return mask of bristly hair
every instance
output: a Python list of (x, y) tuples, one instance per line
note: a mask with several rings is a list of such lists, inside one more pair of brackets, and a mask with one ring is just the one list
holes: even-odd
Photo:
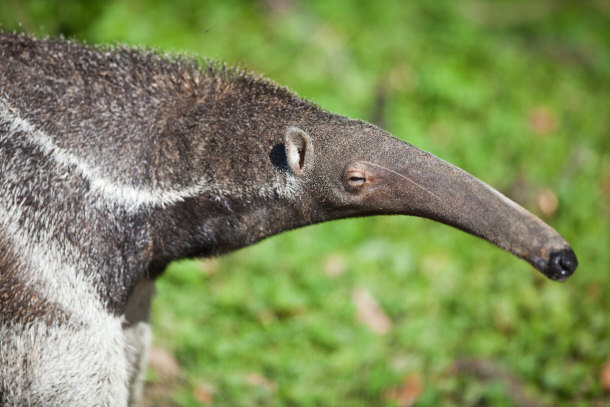
[(168, 87), (184, 90), (194, 90), (205, 82), (216, 82), (224, 84), (238, 83), (256, 94), (263, 95), (274, 95), (284, 99), (294, 106), (299, 105), (305, 108), (319, 109), (314, 103), (297, 95), (293, 90), (246, 68), (240, 65), (230, 65), (223, 61), (182, 51), (168, 52), (157, 47), (149, 46), (136, 46), (118, 42), (110, 44), (92, 44), (73, 38), (44, 36), (39, 39), (24, 33), (14, 34), (3, 32), (0, 28), (0, 39), (4, 34), (21, 39), (24, 44), (30, 41), (35, 41), (39, 44), (55, 44), (62, 47), (70, 47), (72, 52), (79, 53), (85, 52), (92, 56), (97, 53), (101, 56), (114, 58), (117, 67), (128, 67), (135, 70), (134, 74), (144, 79), (154, 77), (156, 83), (164, 83)]
[(222, 83), (228, 83), (237, 82), (254, 92), (290, 99), (291, 103), (317, 108), (314, 103), (307, 100), (296, 94), (293, 90), (270, 79), (259, 73), (249, 70), (246, 66), (239, 64), (227, 64), (225, 61), (179, 50), (169, 52), (157, 47), (147, 45), (143, 46), (136, 46), (118, 42), (111, 44), (96, 44), (90, 45), (85, 41), (81, 42), (75, 39), (65, 39), (61, 35), (59, 41), (72, 43), (78, 46), (89, 47), (100, 52), (116, 54), (126, 62), (140, 62), (136, 66), (150, 66), (160, 70), (154, 73), (162, 73), (164, 78), (174, 85), (195, 87), (201, 85), (204, 80), (216, 79)]

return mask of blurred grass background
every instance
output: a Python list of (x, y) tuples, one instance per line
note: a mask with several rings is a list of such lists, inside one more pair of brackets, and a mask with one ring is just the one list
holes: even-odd
[[(426, 220), (403, 217), (384, 217), (335, 222), (287, 233), (222, 258), (174, 263), (159, 281), (153, 312), (156, 352), (165, 348), (174, 373), (149, 369), (145, 405), (288, 406), (609, 406), (610, 372), (610, 304), (610, 2), (542, 0), (391, 1), (269, 0), (198, 1), (194, 0), (95, 0), (85, 1), (3, 0), (0, 4), (1, 27), (41, 35), (62, 35), (93, 43), (120, 42), (216, 58), (260, 72), (334, 112), (375, 122), (402, 138), (469, 171), (528, 208), (562, 233), (573, 244), (581, 266), (565, 285), (547, 281), (524, 262), (466, 234)], [(363, 307), (375, 310), (372, 317), (359, 317)], [(375, 332), (375, 319), (384, 326)]]

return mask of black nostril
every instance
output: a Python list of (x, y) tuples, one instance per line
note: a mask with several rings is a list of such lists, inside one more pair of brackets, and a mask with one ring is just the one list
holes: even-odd
[(565, 249), (551, 254), (547, 269), (547, 276), (554, 280), (562, 281), (571, 276), (579, 264), (574, 253), (571, 249)]
[(565, 269), (570, 271), (572, 273), (576, 268), (578, 264), (577, 260), (574, 253), (570, 251), (567, 255), (562, 256), (561, 259), (560, 263)]

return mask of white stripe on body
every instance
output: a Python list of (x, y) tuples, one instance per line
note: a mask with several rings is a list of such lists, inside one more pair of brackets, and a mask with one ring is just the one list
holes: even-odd
[(102, 175), (100, 169), (87, 163), (84, 159), (55, 145), (51, 137), (21, 117), (15, 109), (11, 108), (5, 100), (0, 99), (0, 122), (9, 123), (9, 134), (21, 133), (25, 135), (28, 141), (39, 148), (57, 163), (65, 167), (75, 167), (97, 193), (108, 203), (119, 205), (130, 211), (134, 211), (143, 206), (167, 207), (207, 192), (213, 193), (220, 197), (229, 196), (245, 196), (252, 193), (262, 197), (274, 198), (276, 194), (282, 197), (293, 197), (301, 192), (300, 184), (294, 175), (290, 173), (285, 173), (285, 178), (278, 176), (272, 183), (261, 188), (246, 189), (234, 184), (223, 185), (202, 180), (198, 183), (182, 188), (167, 188), (137, 187), (120, 183)]
[[(97, 291), (99, 282), (95, 275), (86, 275), (81, 253), (87, 247), (79, 248), (64, 239), (58, 240), (58, 232), (70, 220), (36, 211), (17, 200), (16, 196), (30, 196), (36, 199), (36, 195), (26, 177), (35, 162), (28, 160), (19, 165), (19, 157), (0, 159), (0, 230), (4, 241), (10, 247), (12, 256), (17, 264), (17, 270), (5, 270), (19, 273), (19, 279), (29, 286), (35, 287), (36, 292), (48, 302), (57, 304), (67, 314), (68, 321), (33, 320), (25, 324), (17, 320), (0, 325), (0, 386), (10, 393), (3, 395), (8, 406), (30, 405), (35, 406), (126, 406), (128, 394), (128, 367), (126, 357), (127, 346), (122, 327), (123, 318), (108, 313)], [(13, 115), (2, 105), (0, 111), (0, 124), (9, 128), (8, 132), (0, 135), (0, 141), (18, 132), (35, 131), (28, 123)]]
[(88, 163), (83, 159), (61, 148), (54, 144), (52, 138), (21, 117), (15, 110), (8, 107), (6, 103), (0, 102), (0, 120), (10, 124), (9, 132), (14, 134), (20, 132), (26, 136), (29, 142), (40, 148), (43, 152), (57, 163), (65, 167), (76, 167), (80, 173), (101, 196), (106, 200), (125, 207), (135, 209), (141, 206), (149, 205), (156, 206), (167, 206), (195, 196), (203, 192), (207, 188), (205, 183), (196, 184), (182, 189), (161, 189), (145, 188), (119, 184), (115, 181), (101, 175), (101, 171)]

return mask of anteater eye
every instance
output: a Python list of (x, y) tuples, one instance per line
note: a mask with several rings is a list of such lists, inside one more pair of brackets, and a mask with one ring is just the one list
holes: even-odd
[(350, 171), (349, 173), (348, 171), (346, 182), (347, 180), (347, 185), (351, 187), (359, 187), (363, 185), (364, 185), (367, 180), (363, 172), (357, 171)]

